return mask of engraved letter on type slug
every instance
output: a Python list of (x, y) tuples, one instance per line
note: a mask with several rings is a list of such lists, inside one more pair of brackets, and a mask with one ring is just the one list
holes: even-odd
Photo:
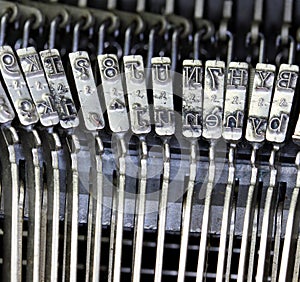
[(232, 142), (239, 141), (242, 136), (244, 116), (245, 104), (247, 91), (248, 81), (248, 63), (243, 63), (231, 62), (228, 67), (227, 75), (227, 79), (224, 110), (223, 127), (223, 138), (228, 141)]
[(102, 83), (103, 90), (109, 123), (110, 128), (114, 133), (123, 132), (129, 130), (129, 121), (127, 113), (123, 87), (121, 78), (117, 56), (113, 54), (108, 54), (104, 55), (98, 55), (98, 61)]
[(223, 61), (220, 61), (211, 60), (206, 62), (205, 67), (204, 91), (203, 108), (203, 137), (207, 139), (219, 139), (222, 135), (222, 118), (223, 110), (224, 88), (225, 64)]
[(299, 67), (296, 65), (282, 64), (280, 67), (275, 87), (274, 95), (270, 112), (270, 116), (268, 122), (266, 135), (266, 139), (270, 142), (281, 143), (285, 141), (289, 120), (289, 118), (293, 101), (299, 71)]
[(86, 129), (92, 131), (98, 130), (104, 128), (104, 120), (96, 85), (93, 74), (89, 57), (87, 52), (81, 51), (69, 53), (69, 57), (72, 70), (79, 99), (81, 108), (80, 108)]
[(152, 76), (153, 92), (154, 110), (155, 130), (158, 135), (163, 136), (167, 136), (175, 134), (175, 119), (174, 115), (173, 94), (173, 85), (172, 78), (170, 72), (170, 68), (171, 60), (166, 57), (155, 57), (151, 59), (152, 67)]
[(55, 49), (51, 49), (49, 50), (45, 50), (40, 52), (41, 59), (42, 63), (50, 89), (51, 94), (55, 101), (55, 107), (59, 114), (60, 120), (60, 124), (63, 128), (67, 129), (76, 127), (79, 125), (79, 121), (76, 108), (73, 99), (67, 79), (61, 59), (59, 52)]
[(37, 111), (29, 92), (22, 73), (18, 64), (17, 59), (11, 47), (9, 46), (0, 46), (0, 69), (5, 83), (13, 104), (19, 118), (21, 124), (25, 126), (37, 123), (39, 119)]
[(247, 122), (246, 135), (246, 139), (250, 142), (256, 143), (260, 143), (264, 141), (266, 133), (268, 116), (269, 116), (270, 106), (275, 76), (276, 67), (274, 65), (259, 63), (256, 66), (253, 83), (253, 88), (250, 96), (248, 116)]
[(151, 128), (149, 108), (147, 93), (143, 60), (142, 56), (138, 55), (132, 56), (124, 56), (123, 60), (124, 62), (126, 82), (130, 114), (131, 126), (132, 131), (136, 134), (145, 134), (150, 132)]
[(183, 100), (182, 111), (182, 132), (185, 137), (190, 137), (197, 138), (201, 136), (202, 132), (202, 117), (203, 95), (203, 69), (201, 61), (197, 60), (183, 60), (183, 95), (182, 102)]
[(27, 84), (29, 88), (30, 93), (35, 104), (40, 118), (41, 124), (45, 126), (49, 126), (56, 125), (59, 121), (59, 117), (55, 107), (54, 99), (50, 92), (48, 84), (45, 77), (44, 71), (41, 64), (39, 56), (36, 51), (34, 47), (30, 47), (26, 48), (16, 50), (21, 64), (21, 67), (25, 76)]

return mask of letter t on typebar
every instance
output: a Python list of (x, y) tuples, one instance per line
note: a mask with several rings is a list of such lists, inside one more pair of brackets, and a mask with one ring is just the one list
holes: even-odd
[(224, 94), (225, 76), (225, 61), (208, 60), (205, 65), (204, 86), (203, 111), (203, 129), (202, 136), (210, 142), (209, 155), (208, 182), (206, 186), (204, 208), (201, 230), (201, 234), (197, 267), (197, 274), (196, 281), (199, 282), (205, 280), (205, 267), (207, 242), (210, 220), (211, 199), (214, 186), (215, 176), (215, 146), (217, 142), (222, 136), (222, 127), (223, 105)]
[(92, 185), (89, 193), (88, 226), (87, 244), (86, 267), (86, 281), (99, 281), (100, 277), (101, 240), (102, 235), (102, 209), (103, 187), (103, 174), (102, 170), (103, 164), (102, 156), (103, 152), (103, 146), (102, 141), (98, 133), (105, 125), (101, 106), (96, 84), (94, 78), (90, 60), (87, 52), (83, 51), (69, 53), (69, 57), (77, 92), (81, 108), (80, 109), (82, 118), (86, 128), (91, 135), (92, 139), (91, 143), (94, 148), (90, 148), (91, 152), (95, 151), (95, 155), (91, 162), (91, 181)]
[(275, 167), (275, 157), (276, 153), (279, 149), (281, 144), (285, 141), (291, 109), (295, 92), (295, 89), (299, 72), (299, 68), (297, 65), (283, 64), (280, 67), (275, 86), (274, 94), (267, 127), (266, 138), (269, 142), (274, 143), (269, 162), (270, 166), (270, 179), (265, 201), (264, 213), (263, 217), (261, 237), (260, 241), (258, 263), (256, 277), (256, 281), (263, 281), (266, 279), (269, 261), (269, 254), (267, 254), (270, 235), (272, 231), (274, 210), (274, 204), (275, 190), (277, 178), (277, 170)]
[(110, 244), (108, 274), (108, 281), (112, 281), (116, 282), (120, 281), (121, 275), (121, 266), (122, 250), (123, 234), (124, 212), (125, 189), (126, 171), (126, 145), (124, 139), (124, 135), (129, 129), (129, 121), (127, 113), (124, 94), (117, 56), (112, 54), (105, 55), (98, 55), (98, 61), (102, 83), (108, 118), (111, 131), (117, 135), (118, 149), (118, 163), (119, 169), (117, 193), (114, 193), (113, 198), (111, 222)]
[(152, 69), (152, 76), (153, 94), (154, 108), (155, 130), (156, 134), (162, 138), (163, 144), (163, 156), (164, 160), (163, 165), (163, 177), (159, 205), (158, 227), (155, 270), (154, 281), (157, 282), (161, 281), (162, 277), (163, 256), (164, 252), (165, 231), (167, 214), (168, 195), (170, 176), (170, 154), (169, 139), (175, 132), (174, 108), (173, 101), (173, 83), (170, 71), (171, 61), (168, 57), (155, 57), (151, 59)]
[(133, 133), (139, 137), (140, 157), (139, 182), (138, 187), (138, 193), (136, 203), (135, 221), (133, 245), (132, 274), (132, 281), (140, 281), (142, 259), (145, 213), (146, 198), (147, 178), (147, 160), (148, 156), (146, 138), (146, 134), (151, 131), (151, 126), (149, 108), (146, 85), (144, 65), (142, 56), (136, 55), (132, 56), (123, 56), (124, 65), (129, 108), (130, 112), (131, 128)]
[[(243, 130), (245, 106), (248, 84), (248, 64), (243, 62), (230, 62), (227, 71), (227, 78), (225, 98), (223, 124), (223, 130), (222, 134), (225, 141), (229, 142), (228, 165), (228, 176), (223, 207), (223, 212), (220, 237), (216, 277), (216, 281), (223, 281), (226, 253), (227, 251), (227, 263), (225, 276), (227, 281), (229, 280), (231, 263), (233, 237), (235, 222), (235, 209), (236, 203), (234, 198), (233, 200), (235, 176), (235, 166), (234, 162), (236, 145), (242, 137)], [(231, 225), (229, 237), (227, 241), (227, 237), (229, 225)]]

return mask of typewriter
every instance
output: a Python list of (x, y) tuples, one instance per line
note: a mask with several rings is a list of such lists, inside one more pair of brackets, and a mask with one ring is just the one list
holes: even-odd
[(299, 98), (300, 2), (295, 0), (197, 0), (191, 1), (175, 0), (112, 0), (102, 1), (80, 0), (51, 0), (37, 1), (22, 0), (18, 1), (0, 1), (0, 189), (0, 277), (3, 282), (32, 281), (135, 281), (239, 281), (300, 281), (300, 232), (299, 228), (300, 198), (300, 137)]

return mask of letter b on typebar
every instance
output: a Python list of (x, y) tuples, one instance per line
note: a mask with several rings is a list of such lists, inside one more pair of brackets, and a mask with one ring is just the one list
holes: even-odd
[(280, 67), (275, 87), (274, 95), (271, 108), (270, 115), (268, 123), (266, 135), (266, 139), (270, 142), (281, 143), (285, 141), (286, 134), (288, 126), (291, 109), (295, 92), (295, 90), (299, 72), (299, 67), (295, 65), (282, 64)]

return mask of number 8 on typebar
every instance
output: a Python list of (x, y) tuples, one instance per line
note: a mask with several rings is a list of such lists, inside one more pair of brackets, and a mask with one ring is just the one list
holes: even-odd
[(125, 101), (124, 94), (117, 56), (113, 54), (107, 54), (105, 55), (98, 55), (98, 61), (101, 77), (103, 89), (104, 96), (106, 105), (109, 124), (111, 131), (117, 133), (124, 132), (129, 130), (129, 123)]
[(277, 143), (281, 143), (285, 141), (289, 120), (290, 113), (293, 101), (299, 71), (299, 67), (296, 65), (282, 64), (280, 67), (275, 87), (274, 95), (271, 108), (270, 115), (268, 123), (266, 135), (266, 139), (270, 142)]

